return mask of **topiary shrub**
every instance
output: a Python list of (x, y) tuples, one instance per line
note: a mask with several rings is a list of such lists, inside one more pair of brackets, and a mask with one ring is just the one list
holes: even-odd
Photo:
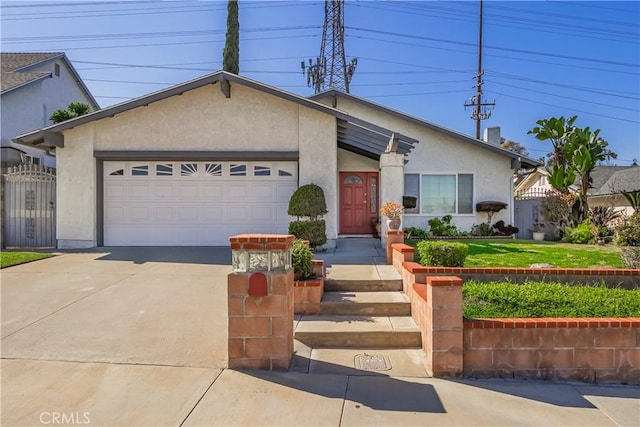
[[(326, 233), (326, 225), (325, 221), (320, 219), (321, 216), (327, 213), (326, 201), (322, 188), (315, 184), (308, 184), (300, 187), (294, 192), (290, 199), (287, 214), (298, 217), (298, 221), (292, 221), (289, 225), (289, 234), (293, 234), (300, 239), (308, 240), (313, 248), (324, 244), (327, 240)], [(305, 217), (308, 220), (300, 220)]]
[(440, 241), (419, 241), (416, 246), (421, 264), (427, 266), (462, 267), (468, 254), (468, 247), (465, 243), (460, 243)]
[(299, 280), (304, 280), (313, 277), (313, 262), (312, 264), (313, 255), (309, 246), (302, 240), (297, 239), (293, 241), (292, 250), (292, 267), (294, 271), (294, 276)]
[(322, 188), (315, 184), (308, 184), (300, 187), (294, 192), (290, 199), (288, 207), (288, 214), (299, 218), (306, 217), (313, 219), (317, 219), (328, 212), (327, 210), (325, 198)]
[(326, 231), (326, 225), (325, 220), (310, 220), (308, 221), (294, 221), (290, 222), (288, 232), (294, 235), (299, 239), (308, 240), (311, 247), (314, 247), (322, 245), (327, 242)]

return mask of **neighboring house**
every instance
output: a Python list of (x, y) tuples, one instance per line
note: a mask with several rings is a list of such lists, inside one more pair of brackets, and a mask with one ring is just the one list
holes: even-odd
[[(590, 207), (599, 206), (609, 206), (627, 214), (632, 214), (632, 209), (628, 202), (620, 193), (624, 192), (640, 191), (640, 166), (635, 164), (631, 166), (608, 166), (604, 165), (598, 166), (591, 173), (592, 184), (587, 193), (588, 202)], [(516, 197), (544, 197), (547, 191), (553, 190), (547, 179), (548, 175), (544, 167), (539, 167), (534, 171), (526, 175), (517, 182), (515, 189)], [(570, 191), (579, 192), (579, 185), (577, 181), (570, 187)]]
[(1, 152), (2, 166), (9, 166), (24, 163), (42, 164), (46, 166), (55, 166), (55, 157), (51, 155), (52, 147), (26, 147), (15, 144), (12, 139), (21, 134), (37, 128), (50, 125), (50, 116), (54, 111), (67, 107), (70, 102), (80, 102), (89, 105), (93, 111), (100, 107), (64, 53), (57, 52), (53, 53), (0, 53), (1, 71)]
[[(57, 235), (59, 248), (78, 248), (108, 245), (228, 245), (228, 236), (239, 233), (286, 233), (290, 219), (286, 211), (290, 196), (299, 185), (314, 183), (322, 187), (327, 200), (326, 231), (330, 241), (340, 236), (373, 234), (372, 222), (379, 217), (379, 206), (386, 201), (401, 202), (405, 192), (420, 197), (417, 211), (404, 216), (404, 225), (427, 226), (427, 218), (452, 213), (456, 224), (464, 228), (486, 220), (486, 215), (475, 213), (475, 202), (492, 199), (508, 203), (511, 207), (493, 217), (512, 223), (512, 177), (514, 169), (539, 166), (537, 162), (497, 147), (349, 95), (332, 92), (318, 95), (314, 101), (243, 77), (221, 71), (62, 123), (21, 135), (15, 141), (26, 145), (43, 144), (57, 147), (58, 176), (57, 187)], [(324, 103), (338, 102), (335, 108)]]

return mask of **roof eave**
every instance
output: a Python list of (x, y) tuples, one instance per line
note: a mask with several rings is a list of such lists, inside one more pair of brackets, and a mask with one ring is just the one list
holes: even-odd
[(51, 73), (46, 74), (48, 75), (44, 75), (12, 87), (0, 92), (0, 95), (3, 95), (23, 87), (27, 86), (44, 79), (53, 77)]

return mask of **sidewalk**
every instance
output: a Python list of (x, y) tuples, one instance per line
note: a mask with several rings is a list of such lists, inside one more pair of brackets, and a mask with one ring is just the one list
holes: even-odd
[[(102, 248), (86, 253), (71, 253), (2, 271), (2, 363), (1, 370), (2, 404), (1, 425), (175, 426), (182, 425), (296, 426), (311, 425), (338, 426), (483, 426), (640, 426), (640, 387), (508, 380), (435, 379), (407, 371), (393, 376), (323, 362), (308, 373), (290, 372), (237, 371), (226, 369), (226, 275), (230, 270), (228, 248)], [(326, 261), (329, 275), (352, 275), (396, 279), (376, 239), (340, 239), (337, 249), (317, 255)]]

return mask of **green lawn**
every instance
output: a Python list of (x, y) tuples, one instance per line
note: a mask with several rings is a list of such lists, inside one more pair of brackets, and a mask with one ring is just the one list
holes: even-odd
[(6, 252), (2, 251), (4, 252), (0, 252), (0, 268), (4, 268), (25, 263), (42, 259), (52, 257), (53, 254), (46, 253), (24, 252)]
[[(592, 268), (596, 267), (623, 268), (619, 248), (610, 245), (604, 246), (584, 245), (550, 242), (542, 242), (527, 240), (498, 240), (483, 240), (454, 240), (467, 244), (469, 248), (469, 254), (465, 262), (464, 267), (527, 267), (535, 263), (545, 263), (564, 268)], [(417, 241), (406, 241), (406, 243), (414, 247)]]
[(590, 286), (578, 285), (572, 286), (559, 283), (529, 282), (522, 284), (470, 281), (463, 284), (463, 308), (464, 316), (468, 318), (535, 317), (640, 317), (640, 289), (630, 290), (616, 288), (610, 289), (605, 286)]

